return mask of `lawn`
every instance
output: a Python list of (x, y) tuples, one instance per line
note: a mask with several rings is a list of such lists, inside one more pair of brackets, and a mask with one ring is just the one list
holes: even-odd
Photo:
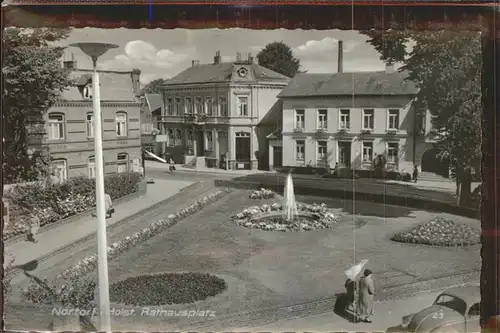
[[(368, 267), (373, 270), (377, 288), (408, 283), (417, 279), (468, 271), (480, 268), (479, 246), (460, 248), (441, 248), (392, 242), (390, 238), (397, 232), (433, 219), (438, 215), (447, 217), (457, 222), (478, 226), (479, 221), (451, 215), (412, 210), (408, 208), (370, 203), (344, 201), (340, 199), (331, 199), (297, 196), (297, 200), (305, 203), (324, 202), (342, 215), (341, 221), (331, 229), (284, 233), (250, 229), (236, 225), (229, 217), (249, 206), (275, 202), (271, 200), (253, 200), (248, 197), (249, 191), (236, 191), (140, 245), (130, 250), (109, 264), (110, 284), (135, 275), (171, 272), (194, 272), (209, 273), (223, 278), (229, 287), (221, 294), (193, 304), (169, 306), (165, 308), (188, 310), (201, 308), (214, 311), (219, 315), (239, 311), (267, 307), (281, 306), (329, 297), (343, 291), (345, 279), (344, 270), (358, 260), (369, 259)], [(174, 324), (182, 325), (182, 318), (160, 317), (114, 318), (120, 322), (118, 326), (137, 323), (134, 327), (157, 329), (172, 328)]]

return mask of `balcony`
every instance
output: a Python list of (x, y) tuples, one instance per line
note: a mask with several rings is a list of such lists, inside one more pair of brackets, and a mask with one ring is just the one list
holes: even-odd
[(341, 125), (338, 130), (339, 133), (344, 133), (349, 132), (350, 128), (349, 125)]
[(369, 134), (373, 132), (373, 129), (369, 128), (364, 128), (366, 129), (362, 129), (361, 132), (363, 134)]
[(184, 114), (184, 122), (189, 124), (204, 125), (207, 119), (207, 115), (203, 113), (200, 113), (196, 114)]
[(327, 135), (328, 131), (327, 128), (323, 127), (319, 127), (321, 128), (317, 128), (316, 133), (316, 135), (321, 136)]
[(398, 130), (396, 129), (388, 129), (386, 132), (386, 134), (390, 135), (394, 135), (398, 133)]

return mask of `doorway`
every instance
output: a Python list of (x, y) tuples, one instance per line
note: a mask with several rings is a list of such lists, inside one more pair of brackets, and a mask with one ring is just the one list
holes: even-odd
[(196, 156), (204, 156), (205, 154), (205, 142), (204, 138), (203, 131), (196, 131), (195, 134), (195, 138), (197, 142), (197, 149)]
[(282, 147), (278, 146), (274, 146), (273, 148), (272, 146), (273, 152), (273, 166), (274, 168), (278, 168), (282, 167), (282, 157), (283, 159)]
[(339, 167), (342, 168), (350, 168), (351, 164), (351, 147), (352, 143), (350, 142), (338, 142), (338, 149), (339, 147), (338, 154), (338, 159)]

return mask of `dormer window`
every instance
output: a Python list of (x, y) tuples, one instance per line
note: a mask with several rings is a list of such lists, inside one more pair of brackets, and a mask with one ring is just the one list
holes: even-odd
[(87, 99), (92, 99), (92, 86), (88, 85), (87, 85), (83, 87), (83, 89), (82, 93), (84, 98)]

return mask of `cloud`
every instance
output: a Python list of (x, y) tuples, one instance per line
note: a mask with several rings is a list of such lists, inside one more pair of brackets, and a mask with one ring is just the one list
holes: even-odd
[[(294, 53), (299, 59), (310, 60), (322, 60), (327, 58), (330, 59), (334, 56), (336, 56), (336, 52), (338, 47), (338, 39), (331, 37), (326, 37), (320, 40), (310, 40), (303, 44), (298, 46), (293, 49)], [(343, 46), (343, 52), (346, 53), (352, 52), (358, 45), (359, 43), (350, 40), (348, 41), (344, 41)]]
[(112, 59), (101, 63), (99, 67), (103, 69), (112, 70), (130, 70), (134, 68), (138, 68), (142, 70), (141, 83), (147, 83), (157, 78), (169, 78), (177, 73), (186, 67), (196, 49), (192, 47), (178, 51), (166, 49), (158, 49), (152, 44), (142, 40), (135, 40), (127, 42), (123, 49), (124, 53), (116, 56)]

